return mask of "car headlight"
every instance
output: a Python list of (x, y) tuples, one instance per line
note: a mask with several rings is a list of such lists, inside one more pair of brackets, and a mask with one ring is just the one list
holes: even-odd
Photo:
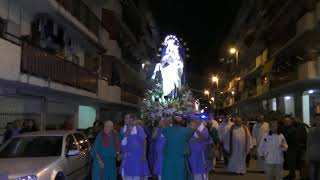
[(30, 176), (27, 176), (16, 178), (16, 180), (37, 180), (37, 176), (33, 175), (28, 175)]

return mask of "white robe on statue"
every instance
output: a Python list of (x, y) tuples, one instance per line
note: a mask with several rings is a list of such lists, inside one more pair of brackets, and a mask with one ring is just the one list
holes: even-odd
[[(233, 130), (232, 141), (232, 150), (229, 161), (228, 167), (228, 171), (234, 173), (241, 174), (245, 174), (246, 172), (246, 157), (247, 155), (250, 151), (252, 143), (252, 139), (249, 130), (247, 130), (247, 136), (246, 138), (246, 133), (244, 127), (242, 126), (238, 127), (234, 126)], [(230, 153), (230, 138), (232, 127), (229, 132), (225, 134), (225, 140), (226, 144), (224, 145), (228, 153), (229, 151)]]
[[(253, 144), (257, 147), (259, 147), (259, 145), (263, 139), (266, 133), (267, 135), (269, 131), (269, 124), (266, 122), (262, 122), (264, 123), (258, 123), (253, 126), (252, 134), (253, 136)], [(265, 166), (265, 162), (263, 158), (261, 158), (258, 154), (258, 152), (256, 152), (257, 156), (257, 160), (256, 169), (258, 171), (264, 171)], [(256, 148), (256, 151), (258, 151), (258, 148)]]

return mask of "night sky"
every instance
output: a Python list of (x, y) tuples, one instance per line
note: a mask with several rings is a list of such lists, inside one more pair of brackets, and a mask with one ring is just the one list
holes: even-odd
[(220, 46), (230, 31), (231, 26), (239, 8), (241, 0), (201, 0), (197, 1), (185, 0), (162, 0), (160, 1), (151, 1), (150, 3), (152, 11), (158, 25), (162, 38), (167, 34), (175, 34), (184, 39), (188, 44), (190, 57), (187, 62), (187, 71), (188, 73), (206, 76), (210, 73), (216, 72), (219, 66), (219, 56)]

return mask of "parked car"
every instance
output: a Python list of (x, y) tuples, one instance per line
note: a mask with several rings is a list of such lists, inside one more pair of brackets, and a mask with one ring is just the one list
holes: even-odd
[(89, 171), (90, 151), (90, 145), (89, 141), (83, 133), (71, 131), (46, 131), (44, 132), (36, 132), (23, 134), (12, 139), (5, 143), (0, 149), (0, 170), (9, 176), (9, 180), (66, 180), (64, 179), (75, 180), (85, 179), (88, 175)]

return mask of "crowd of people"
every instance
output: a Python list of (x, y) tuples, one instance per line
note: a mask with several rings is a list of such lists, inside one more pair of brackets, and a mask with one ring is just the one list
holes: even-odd
[[(125, 114), (123, 124), (115, 124), (111, 121), (96, 121), (93, 127), (88, 130), (87, 134), (93, 145), (91, 153), (92, 157), (92, 180), (116, 180), (120, 176), (125, 180), (139, 180), (154, 177), (160, 180), (184, 180), (188, 179), (199, 180), (209, 179), (209, 174), (215, 170), (217, 160), (223, 160), (225, 168), (229, 172), (240, 176), (245, 174), (252, 158), (256, 158), (255, 171), (264, 173), (268, 180), (295, 180), (298, 170), (300, 179), (320, 180), (320, 114), (314, 114), (314, 124), (311, 128), (288, 115), (276, 118), (260, 115), (254, 120), (254, 124), (239, 116), (228, 115), (221, 118), (221, 122), (214, 119), (213, 115), (209, 115), (208, 119), (203, 119), (198, 116), (190, 117), (183, 117), (177, 116), (164, 118), (151, 125), (140, 120), (133, 114)], [(31, 119), (17, 120), (12, 123), (8, 123), (4, 136), (3, 143), (9, 139), (23, 133), (38, 131), (35, 121)], [(67, 130), (71, 127), (67, 120), (63, 127)], [(288, 170), (288, 175), (283, 178), (283, 169)]]
[[(177, 116), (162, 118), (156, 126), (149, 127), (139, 120), (132, 114), (127, 114), (124, 118), (124, 124), (122, 128), (114, 128), (113, 121), (97, 122), (91, 132), (95, 132), (96, 137), (91, 153), (93, 158), (92, 175), (93, 180), (108, 179), (116, 179), (119, 175), (125, 180), (139, 180), (151, 177), (168, 180), (184, 180), (188, 179), (203, 180), (209, 179), (209, 173), (215, 169), (216, 160), (223, 160), (226, 170), (236, 175), (245, 175), (251, 157), (255, 157), (257, 161), (255, 170), (266, 174), (267, 180), (294, 180), (296, 176), (296, 171), (300, 170), (301, 179), (319, 180), (320, 157), (319, 153), (320, 147), (320, 114), (315, 114), (315, 126), (309, 129), (306, 125), (295, 120), (290, 116), (269, 119), (262, 115), (256, 118), (256, 122), (253, 127), (238, 116), (224, 116), (222, 122), (216, 121), (211, 115), (207, 121), (198, 117), (186, 118)], [(289, 174), (283, 178), (283, 169), (287, 169)], [(117, 167), (117, 161), (121, 163)], [(310, 173), (305, 172), (309, 169)]]

